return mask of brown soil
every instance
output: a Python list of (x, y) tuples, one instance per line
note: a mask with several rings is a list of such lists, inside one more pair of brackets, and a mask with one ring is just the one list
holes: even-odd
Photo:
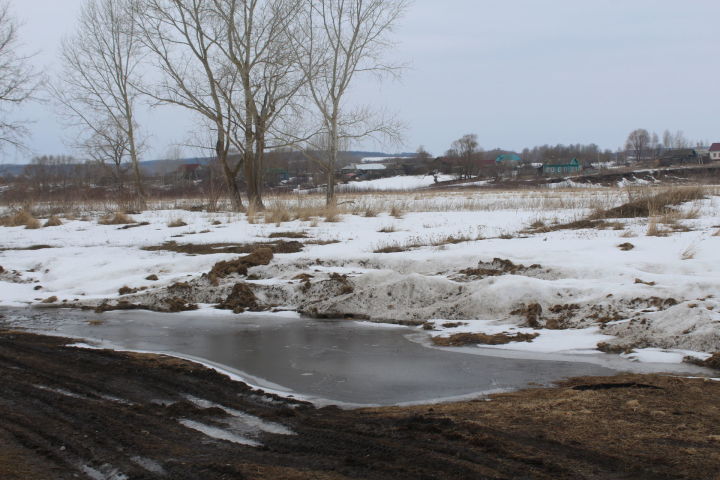
[(629, 251), (634, 249), (636, 247), (631, 243), (628, 242), (618, 245), (618, 248), (623, 251)]
[(211, 283), (217, 286), (219, 278), (224, 278), (232, 274), (247, 275), (248, 269), (255, 266), (268, 265), (273, 258), (273, 251), (269, 248), (263, 247), (255, 250), (249, 255), (229, 261), (223, 261), (216, 263), (208, 274)]
[(199, 305), (191, 303), (180, 297), (176, 296), (161, 299), (157, 302), (150, 304), (143, 304), (133, 303), (126, 300), (118, 300), (115, 304), (106, 301), (94, 308), (94, 312), (101, 313), (110, 311), (133, 310), (146, 310), (165, 313), (174, 313), (197, 310)]
[(532, 303), (515, 310), (511, 312), (511, 315), (516, 315), (525, 316), (527, 323), (527, 325), (532, 328), (541, 328), (540, 321), (542, 314), (542, 306), (537, 303)]
[(515, 264), (510, 260), (498, 258), (494, 258), (492, 262), (480, 262), (477, 268), (466, 269), (459, 272), (464, 275), (472, 277), (481, 278), (504, 275), (507, 274), (519, 274), (524, 273), (530, 270), (538, 270), (542, 268), (540, 265), (532, 265), (528, 267), (520, 264)]
[(49, 245), (39, 244), (41, 245), (32, 245), (27, 247), (5, 248), (0, 248), (0, 251), (33, 251), (46, 249), (57, 248)]
[(157, 246), (144, 247), (143, 250), (152, 251), (169, 251), (194, 255), (225, 254), (249, 254), (261, 248), (270, 248), (274, 254), (295, 253), (300, 252), (303, 247), (302, 243), (295, 241), (289, 241), (279, 240), (273, 242), (240, 244), (220, 243), (198, 244), (179, 244), (173, 241), (167, 242), (161, 245)]
[(285, 238), (300, 239), (304, 239), (308, 238), (308, 233), (301, 231), (297, 231), (293, 232), (274, 232), (269, 235), (269, 238)]
[[(720, 474), (720, 431), (719, 382), (654, 375), (572, 379), (561, 386), (496, 395), (489, 399), (453, 404), (344, 411), (332, 407), (316, 409), (307, 404), (264, 394), (202, 366), (170, 357), (68, 348), (66, 339), (0, 331), (0, 446), (0, 477), (4, 480), (87, 478), (81, 471), (83, 464), (106, 473), (114, 469), (132, 479), (271, 479), (382, 480), (479, 479), (604, 480), (717, 479)], [(188, 401), (187, 394), (287, 426), (296, 434), (288, 436), (265, 434), (257, 438), (263, 445), (259, 449), (213, 439), (179, 424), (181, 418), (218, 426), (228, 414), (216, 407), (202, 408)]]
[(237, 283), (233, 288), (232, 292), (228, 296), (225, 301), (216, 307), (220, 309), (231, 310), (235, 313), (242, 313), (247, 310), (254, 311), (258, 311), (262, 310), (258, 303), (257, 298), (247, 283)]
[(705, 360), (701, 360), (695, 357), (685, 357), (684, 362), (690, 363), (701, 366), (718, 370), (720, 370), (720, 352), (716, 352), (710, 357)]
[(146, 226), (150, 225), (150, 223), (148, 222), (141, 222), (139, 223), (131, 224), (118, 228), (118, 230), (124, 230)]
[(503, 345), (516, 342), (531, 342), (540, 335), (536, 333), (531, 334), (521, 333), (512, 334), (504, 333), (495, 334), (491, 335), (479, 333), (459, 333), (446, 337), (432, 337), (433, 344), (437, 346), (448, 347), (454, 347), (479, 344), (490, 345)]

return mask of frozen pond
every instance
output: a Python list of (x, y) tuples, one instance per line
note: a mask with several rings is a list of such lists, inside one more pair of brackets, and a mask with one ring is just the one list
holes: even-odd
[[(282, 317), (277, 315), (237, 316), (204, 312), (189, 312), (174, 315), (135, 311), (99, 314), (61, 310), (11, 310), (3, 312), (5, 325), (20, 326), (60, 335), (84, 338), (102, 345), (121, 349), (167, 353), (202, 361), (240, 376), (248, 383), (265, 389), (278, 391), (318, 402), (352, 405), (383, 405), (437, 401), (542, 384), (574, 376), (614, 374), (618, 369), (626, 369), (621, 365), (605, 365), (572, 357), (564, 361), (556, 357), (510, 358), (494, 353), (485, 355), (430, 348), (412, 340), (425, 335), (413, 329), (348, 321), (318, 320)], [(693, 371), (693, 367), (687, 366), (686, 371)]]

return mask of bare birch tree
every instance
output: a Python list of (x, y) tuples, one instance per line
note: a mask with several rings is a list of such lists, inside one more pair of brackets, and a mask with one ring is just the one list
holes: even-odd
[(50, 88), (55, 99), (62, 107), (70, 123), (80, 128), (82, 132), (79, 147), (96, 161), (110, 160), (118, 172), (122, 163), (129, 160), (133, 173), (137, 193), (142, 200), (145, 196), (139, 163), (141, 143), (138, 137), (138, 126), (135, 115), (139, 92), (134, 86), (139, 76), (138, 68), (141, 62), (140, 46), (133, 17), (134, 11), (127, 0), (88, 0), (82, 7), (77, 34), (63, 41), (62, 48), (63, 71), (59, 79)]
[(354, 81), (362, 74), (372, 73), (380, 76), (397, 73), (400, 67), (387, 63), (384, 59), (385, 52), (392, 46), (388, 36), (408, 5), (408, 0), (306, 0), (306, 6), (292, 43), (293, 51), (306, 78), (309, 95), (320, 119), (322, 133), (317, 136), (320, 142), (309, 142), (309, 150), (317, 152), (328, 149), (319, 161), (327, 179), (326, 201), (329, 206), (335, 204), (335, 178), (340, 144), (373, 136), (398, 139), (400, 134), (399, 122), (378, 115), (368, 107), (350, 108), (347, 103), (347, 96)]
[(236, 71), (241, 92), (239, 102), (227, 102), (236, 111), (234, 116), (241, 124), (237, 130), (241, 137), (234, 139), (234, 145), (242, 154), (249, 205), (255, 209), (263, 209), (262, 186), (265, 153), (270, 143), (284, 143), (282, 131), (289, 113), (294, 112), (298, 91), (305, 81), (287, 47), (290, 40), (289, 31), (293, 27), (304, 4), (304, 0), (213, 0), (217, 13), (225, 22), (227, 38), (218, 44)]
[(30, 57), (19, 53), (21, 45), (19, 37), (19, 26), (10, 9), (10, 3), (6, 0), (1, 0), (0, 5), (0, 148), (8, 145), (18, 148), (23, 148), (23, 142), (29, 133), (25, 122), (9, 118), (14, 109), (30, 100), (40, 84), (41, 80), (39, 73), (34, 70), (30, 63)]
[(220, 46), (227, 39), (227, 29), (213, 2), (206, 0), (135, 0), (142, 40), (161, 76), (155, 88), (143, 90), (158, 104), (176, 106), (190, 110), (211, 124), (215, 143), (213, 147), (217, 162), (222, 168), (233, 206), (237, 211), (244, 208), (238, 184), (238, 177), (243, 163), (230, 161), (230, 151), (238, 130), (243, 124), (243, 119), (237, 117), (235, 105), (238, 91), (238, 75), (230, 65)]

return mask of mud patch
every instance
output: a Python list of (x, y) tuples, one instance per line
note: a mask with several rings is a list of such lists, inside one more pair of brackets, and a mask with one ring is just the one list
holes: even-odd
[(502, 333), (490, 335), (481, 333), (460, 333), (445, 337), (432, 337), (432, 341), (434, 345), (444, 347), (457, 347), (477, 344), (490, 345), (505, 345), (510, 343), (523, 342), (531, 342), (540, 335), (536, 333), (529, 334), (523, 333), (512, 334)]
[(459, 271), (459, 273), (468, 277), (472, 277), (478, 279), (489, 277), (505, 275), (513, 275), (526, 274), (529, 272), (536, 272), (543, 269), (541, 266), (536, 264), (528, 267), (520, 264), (515, 264), (510, 260), (498, 258), (494, 258), (492, 262), (480, 262), (476, 268), (471, 268)]
[(249, 268), (262, 265), (268, 265), (273, 258), (273, 250), (267, 247), (263, 247), (255, 250), (249, 255), (235, 259), (236, 260), (218, 262), (207, 275), (210, 281), (214, 285), (218, 285), (218, 279), (227, 277), (234, 274), (242, 275), (246, 276)]
[(193, 311), (199, 308), (197, 304), (192, 303), (181, 297), (166, 297), (158, 300), (150, 304), (145, 304), (133, 303), (126, 300), (120, 300), (114, 303), (107, 300), (92, 309), (97, 313), (101, 313), (111, 311), (136, 310), (145, 310), (166, 313), (177, 313), (185, 311)]
[[(82, 465), (101, 471), (106, 464), (130, 477), (151, 480), (171, 479), (340, 480), (359, 478), (371, 480), (468, 479), (605, 480), (615, 478), (695, 480), (717, 478), (720, 473), (718, 438), (720, 382), (655, 375), (628, 375), (568, 380), (556, 388), (538, 388), (462, 403), (353, 410), (348, 411), (332, 407), (316, 409), (305, 403), (268, 395), (197, 364), (168, 357), (65, 347), (71, 340), (0, 331), (0, 377), (4, 380), (0, 395), (0, 479), (52, 478), (65, 480), (84, 476)], [(226, 417), (220, 409), (199, 408), (187, 401), (188, 395), (281, 424), (297, 434), (293, 436), (263, 433), (257, 439), (264, 446), (256, 448), (211, 438), (180, 423), (181, 417), (204, 424)]]
[(720, 370), (720, 352), (716, 352), (710, 357), (704, 360), (689, 356), (684, 358), (684, 362), (694, 364), (700, 366), (709, 368), (717, 370)]
[(254, 311), (260, 311), (265, 309), (259, 306), (257, 298), (248, 284), (244, 283), (236, 283), (231, 292), (222, 304), (217, 305), (217, 309), (231, 310), (235, 313), (242, 313), (247, 310)]
[(261, 248), (268, 248), (275, 254), (298, 253), (303, 249), (303, 244), (296, 241), (290, 241), (278, 240), (273, 242), (235, 244), (227, 243), (191, 244), (185, 243), (181, 244), (174, 241), (166, 242), (158, 246), (154, 246), (144, 247), (143, 250), (150, 251), (167, 251), (192, 255), (231, 254), (249, 254)]

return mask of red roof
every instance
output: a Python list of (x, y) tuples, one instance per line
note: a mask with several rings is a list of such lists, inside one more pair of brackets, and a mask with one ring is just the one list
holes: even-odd
[(713, 143), (709, 151), (712, 152), (720, 151), (720, 143)]

